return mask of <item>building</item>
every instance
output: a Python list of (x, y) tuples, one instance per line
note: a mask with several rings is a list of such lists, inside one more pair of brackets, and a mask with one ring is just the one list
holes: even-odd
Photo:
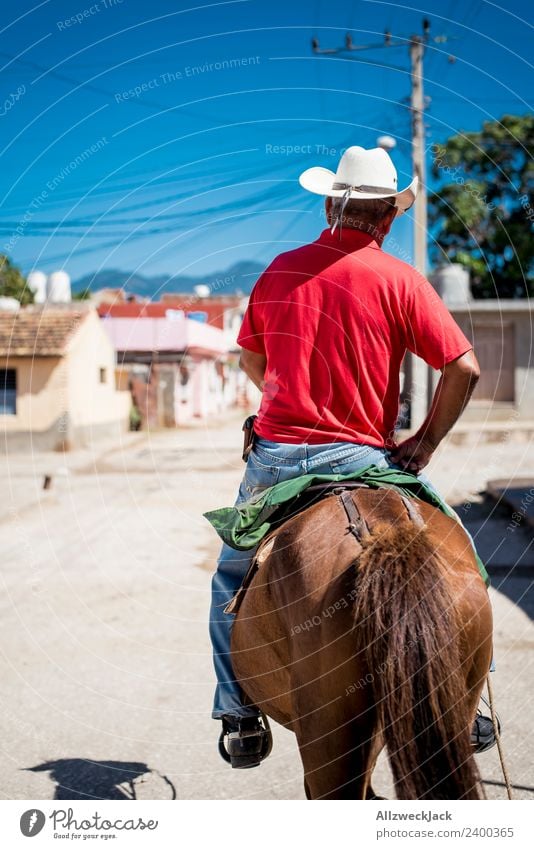
[(462, 416), (463, 422), (496, 423), (528, 423), (534, 426), (534, 371), (532, 367), (533, 329), (533, 309), (531, 300), (494, 299), (473, 301), (467, 304), (448, 303), (449, 309), (467, 337), (471, 340), (480, 365), (481, 375), (470, 402)]
[(162, 293), (161, 302), (166, 308), (181, 309), (189, 316), (193, 315), (203, 319), (212, 326), (217, 327), (223, 331), (229, 350), (237, 350), (237, 338), (249, 298), (239, 294), (222, 297), (201, 297), (197, 295), (185, 296), (172, 293)]
[(112, 304), (127, 303), (131, 296), (122, 288), (111, 288), (107, 287), (90, 293), (90, 301), (92, 306), (98, 307), (102, 304)]
[(208, 323), (202, 318), (159, 302), (147, 303), (130, 302), (125, 304), (102, 304), (99, 308), (102, 324), (116, 352), (124, 385), (130, 385), (144, 428), (175, 427), (223, 413), (228, 408), (245, 404), (247, 380), (237, 367), (237, 354), (231, 352), (224, 329)]
[(128, 300), (110, 297), (114, 290), (101, 290), (99, 294), (98, 310), (100, 317), (129, 318), (162, 318), (173, 312), (183, 312), (187, 318), (209, 325), (223, 331), (226, 347), (231, 351), (237, 351), (237, 337), (249, 298), (240, 295), (221, 297), (201, 297), (195, 294), (187, 295), (169, 293), (163, 294), (160, 301), (145, 301), (137, 298)]
[(14, 450), (30, 448), (59, 450), (88, 445), (100, 437), (117, 435), (128, 429), (131, 403), (130, 392), (117, 389), (115, 377), (115, 353), (96, 311), (82, 306), (65, 305), (0, 312), (0, 425), (3, 449)]

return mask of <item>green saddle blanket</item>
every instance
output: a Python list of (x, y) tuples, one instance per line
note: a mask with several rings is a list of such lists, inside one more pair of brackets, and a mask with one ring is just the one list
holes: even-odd
[[(232, 507), (225, 507), (210, 511), (203, 514), (213, 526), (222, 540), (231, 547), (237, 550), (248, 550), (257, 546), (273, 526), (275, 517), (281, 506), (292, 500), (312, 484), (357, 480), (373, 488), (386, 487), (392, 488), (404, 495), (418, 498), (438, 508), (461, 524), (459, 517), (436, 493), (411, 473), (391, 468), (382, 469), (370, 464), (357, 472), (346, 474), (333, 474), (327, 475), (307, 474), (279, 483), (262, 491), (259, 495)], [(485, 567), (475, 550), (479, 571), (488, 587), (490, 581)]]

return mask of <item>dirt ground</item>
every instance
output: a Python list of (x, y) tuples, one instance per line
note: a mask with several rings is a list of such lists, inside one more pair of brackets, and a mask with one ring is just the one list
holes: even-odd
[[(0, 782), (0, 796), (5, 799), (149, 798), (174, 799), (304, 799), (301, 768), (293, 735), (276, 726), (274, 753), (257, 771), (231, 771), (216, 754), (216, 724), (209, 718), (214, 683), (207, 626), (210, 578), (218, 548), (217, 539), (201, 513), (232, 502), (242, 471), (238, 417), (204, 427), (161, 433), (126, 434), (122, 443), (64, 455), (40, 453), (0, 457), (4, 496), (0, 508), (0, 550), (2, 583), (0, 622), (0, 734), (3, 767)], [(496, 664), (494, 687), (504, 729), (505, 751), (518, 798), (534, 798), (530, 689), (534, 652), (532, 577), (534, 570), (532, 531), (512, 526), (508, 514), (480, 496), (489, 478), (534, 475), (534, 453), (527, 442), (443, 446), (427, 471), (450, 504), (455, 505), (475, 535), (482, 555), (492, 568)], [(489, 798), (505, 798), (495, 749), (478, 759)], [(375, 788), (392, 797), (388, 765), (380, 761)], [(52, 487), (43, 490), (43, 475), (52, 474)]]

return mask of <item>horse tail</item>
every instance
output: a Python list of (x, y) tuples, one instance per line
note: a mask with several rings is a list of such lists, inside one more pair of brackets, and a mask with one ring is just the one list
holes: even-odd
[(380, 731), (387, 747), (398, 799), (481, 799), (480, 778), (472, 753), (466, 683), (461, 671), (458, 623), (454, 601), (446, 581), (446, 566), (429, 539), (425, 528), (404, 520), (393, 524), (379, 523), (365, 543), (359, 563), (355, 597), (355, 630), (359, 650), (365, 655)]

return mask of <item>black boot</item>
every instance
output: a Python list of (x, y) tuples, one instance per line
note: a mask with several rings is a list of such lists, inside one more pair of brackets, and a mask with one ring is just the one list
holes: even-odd
[(219, 740), (219, 751), (224, 760), (234, 768), (250, 768), (259, 765), (268, 755), (272, 748), (272, 736), (267, 718), (263, 714), (259, 716), (245, 717), (223, 716), (222, 721), (222, 729)]
[[(479, 709), (471, 732), (471, 742), (475, 753), (482, 753), (492, 748), (497, 743), (494, 726), (491, 718), (483, 715)], [(497, 719), (499, 735), (501, 726), (498, 717)]]

